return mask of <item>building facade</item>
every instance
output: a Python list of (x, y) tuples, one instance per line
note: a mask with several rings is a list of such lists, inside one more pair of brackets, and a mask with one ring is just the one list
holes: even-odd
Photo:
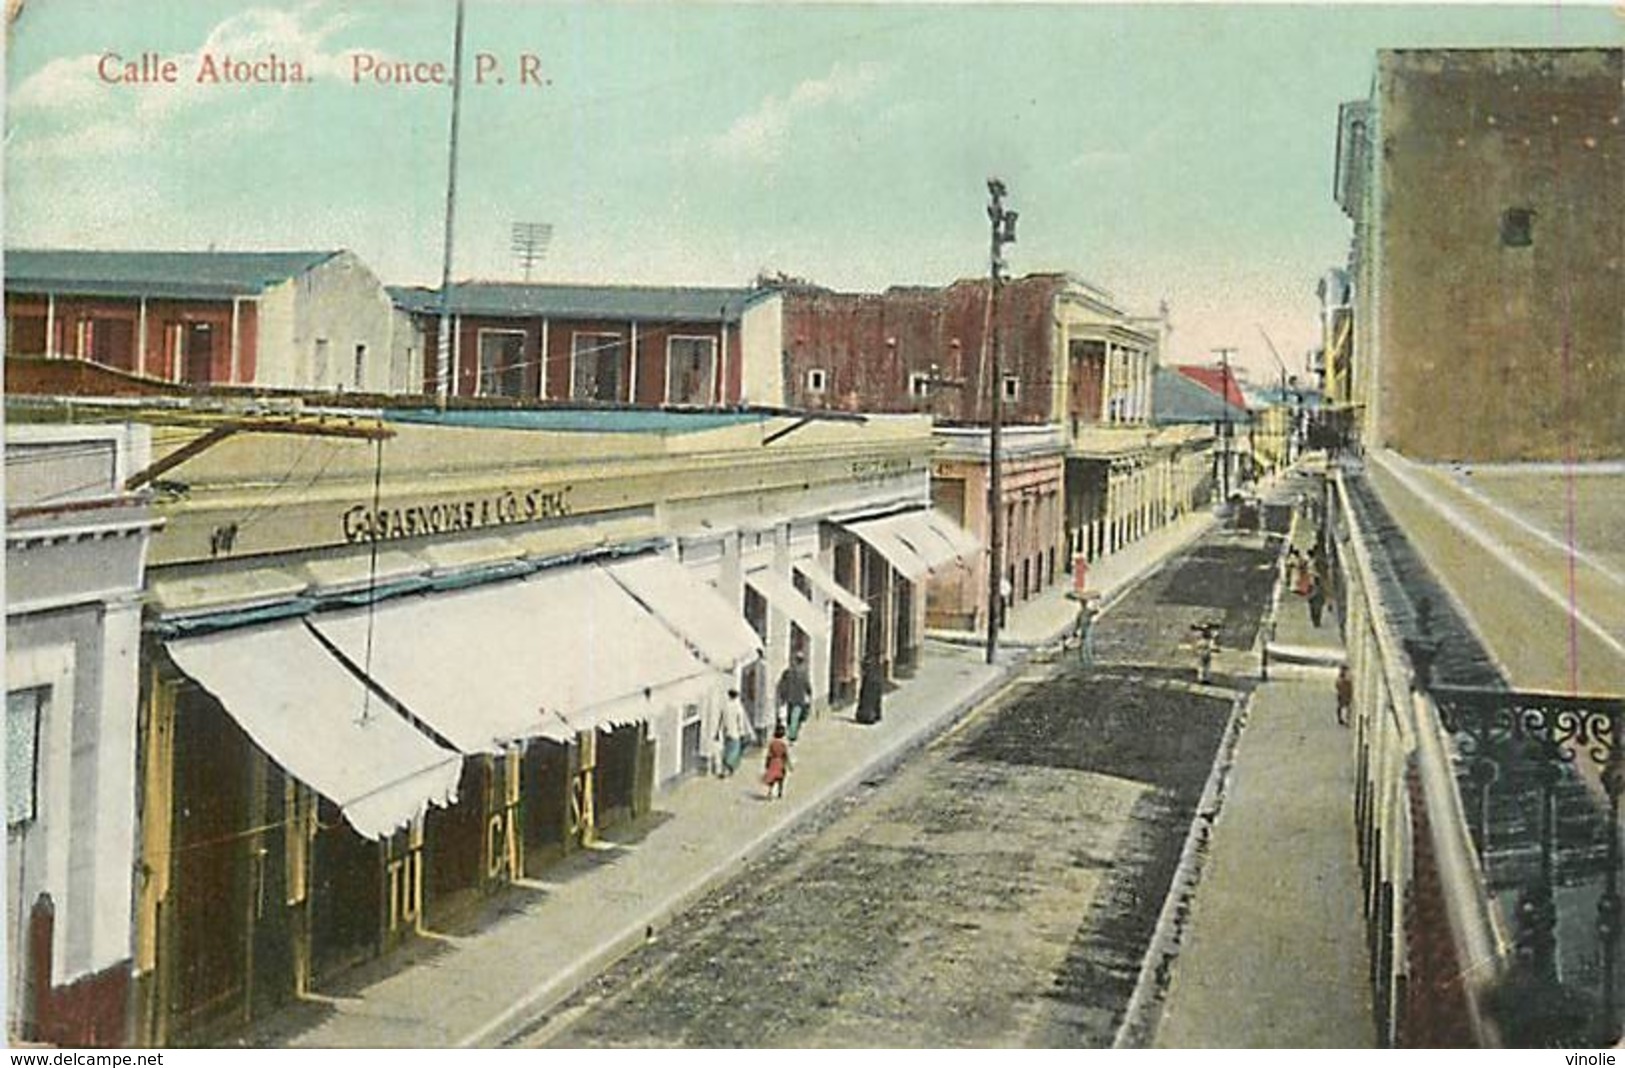
[(769, 352), (777, 348), (774, 295), (750, 289), (556, 285), (464, 282), (453, 286), (448, 307), (454, 324), (446, 353), (440, 351), (439, 327), (442, 304), (439, 290), (398, 287), (391, 290), (398, 307), (409, 317), (412, 329), (401, 336), (408, 352), (402, 359), (422, 368), (421, 389), (428, 394), (438, 394), (443, 376), (449, 396), (652, 407), (699, 407), (782, 403), (778, 360), (746, 367), (741, 356), (746, 345)]
[[(123, 406), (119, 414), (165, 425), (162, 449), (135, 481), (152, 479), (164, 532), (151, 543), (143, 627), (135, 582), (127, 609), (125, 794), (98, 798), (98, 814), (140, 812), (139, 836), (102, 858), (141, 879), (99, 892), (122, 903), (119, 1019), (135, 1020), (129, 1035), (95, 1032), (99, 1040), (170, 1044), (217, 1041), (268, 1011), (330, 983), (340, 972), (443, 926), (494, 892), (648, 812), (665, 787), (710, 768), (729, 691), (738, 691), (759, 733), (774, 724), (776, 681), (796, 653), (806, 654), (818, 708), (853, 702), (867, 678), (885, 689), (905, 682), (918, 660), (925, 630), (925, 583), (974, 559), (976, 546), (930, 510), (930, 424), (919, 417), (794, 418), (753, 413), (352, 409), (260, 421)], [(77, 967), (81, 945), (57, 906), (58, 938)]]
[(1370, 99), (1345, 106), (1339, 121), (1336, 193), (1355, 226), (1350, 271), (1354, 292), (1352, 403), (1358, 405), (1364, 441), (1423, 459), (1479, 461), (1597, 459), (1625, 452), (1625, 431), (1614, 400), (1625, 391), (1625, 271), (1620, 250), (1625, 241), (1625, 49), (1383, 50)]
[[(991, 418), (996, 344), (1002, 419), (1020, 445), (1019, 459), (1005, 464), (1006, 559), (1000, 568), (1012, 600), (1029, 598), (1069, 574), (1075, 554), (1092, 559), (1122, 546), (1175, 516), (1191, 442), (1160, 433), (1151, 421), (1152, 381), (1167, 318), (1133, 319), (1102, 290), (1068, 274), (1032, 274), (1000, 285), (996, 302), (988, 279), (966, 279), (944, 287), (894, 287), (881, 293), (840, 293), (800, 283), (781, 285), (782, 351), (746, 350), (746, 365), (782, 358), (786, 404), (809, 409), (930, 413), (949, 446), (940, 464), (939, 508), (988, 544), (986, 426)], [(985, 619), (988, 581), (961, 574), (934, 588), (933, 621), (946, 627)], [(1063, 468), (1056, 478), (1053, 450), (1058, 444)], [(967, 465), (977, 455), (984, 470), (974, 475)]]
[[(1001, 502), (1004, 509), (1002, 559), (999, 569), (1007, 608), (1034, 598), (1058, 581), (1065, 581), (1070, 564), (1064, 522), (1066, 450), (1059, 427), (1040, 425), (1006, 428), (1001, 439)], [(934, 509), (987, 545), (989, 536), (989, 430), (977, 427), (939, 426), (934, 433), (939, 445), (932, 461), (931, 495)], [(934, 579), (930, 586), (928, 626), (953, 631), (984, 631), (987, 625), (989, 567), (978, 566), (954, 569)]]
[(146, 465), (151, 443), (144, 427), (6, 426), (6, 563), (7, 1033), (25, 1040), (72, 1046), (122, 1045), (129, 1039), (127, 1027), (132, 955), (131, 899), (137, 867), (137, 720), (143, 567), (155, 522), (142, 495), (125, 492), (125, 479)]
[(415, 388), (415, 354), (406, 346), (396, 361), (397, 314), (381, 283), (353, 253), (345, 250), (304, 252), (220, 252), (7, 250), (5, 276), (8, 377), (26, 380), (31, 361), (83, 361), (152, 381), (191, 387), (248, 387), (326, 392), (402, 393)]

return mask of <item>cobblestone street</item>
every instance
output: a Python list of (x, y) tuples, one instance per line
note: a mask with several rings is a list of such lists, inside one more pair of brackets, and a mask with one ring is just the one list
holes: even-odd
[[(765, 859), (697, 906), (516, 1040), (522, 1044), (561, 1046), (1110, 1046), (1136, 981), (1198, 799), (1245, 678), (1223, 674), (1253, 643), (1270, 596), (1276, 541), (1215, 532), (1156, 572), (1101, 618), (1095, 668), (1065, 660), (1035, 665), (997, 699), (884, 781), (872, 781), (784, 840)], [(1219, 674), (1210, 686), (1195, 687), (1189, 626), (1208, 617), (1224, 620)]]

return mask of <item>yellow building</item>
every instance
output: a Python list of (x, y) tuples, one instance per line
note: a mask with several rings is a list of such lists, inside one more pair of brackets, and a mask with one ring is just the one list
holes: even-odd
[(817, 706), (853, 701), (866, 670), (880, 683), (906, 676), (924, 639), (925, 580), (977, 551), (929, 508), (930, 422), (920, 416), (796, 418), (755, 413), (594, 411), (293, 411), (282, 416), (149, 408), (103, 409), (101, 417), (153, 423), (154, 464), (131, 481), (151, 488), (163, 529), (150, 548), (140, 716), (141, 850), (134, 947), (140, 1041), (207, 1040), (402, 942), (615, 824), (644, 814), (662, 786), (707, 769), (720, 745), (722, 712), (736, 690), (756, 730), (773, 726), (775, 682), (797, 652), (805, 655)]

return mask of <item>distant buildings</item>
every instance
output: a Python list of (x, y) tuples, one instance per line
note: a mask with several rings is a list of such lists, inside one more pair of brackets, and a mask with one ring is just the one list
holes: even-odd
[[(449, 395), (461, 398), (499, 398), (516, 401), (691, 407), (731, 406), (746, 402), (773, 405), (784, 403), (777, 359), (745, 364), (744, 351), (774, 352), (778, 323), (772, 308), (777, 296), (757, 290), (695, 287), (591, 286), (466, 282), (452, 287), (453, 340), (446, 358)], [(395, 286), (389, 293), (411, 320), (409, 350), (421, 356), (422, 376), (411, 388), (431, 396), (440, 391), (439, 317), (442, 305), (439, 291)]]
[(8, 389), (24, 392), (52, 391), (64, 380), (59, 359), (87, 361), (155, 383), (169, 383), (189, 388), (240, 387), (293, 390), (399, 393), (413, 389), (417, 351), (396, 349), (397, 313), (378, 279), (351, 251), (231, 252), (8, 250), (5, 259), (6, 342)]

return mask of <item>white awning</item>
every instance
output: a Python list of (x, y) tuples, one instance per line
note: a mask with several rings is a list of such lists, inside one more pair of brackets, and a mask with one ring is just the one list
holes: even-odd
[(892, 568), (909, 581), (917, 583), (924, 581), (931, 573), (931, 565), (923, 559), (888, 525), (886, 520), (872, 520), (845, 524), (846, 528), (862, 540), (883, 557)]
[(821, 635), (829, 629), (829, 622), (826, 616), (816, 608), (797, 590), (789, 579), (770, 569), (763, 569), (747, 573), (744, 580), (772, 605), (790, 616), (793, 622), (809, 635)]
[(179, 669), (216, 697), (249, 737), (282, 768), (339, 807), (356, 831), (370, 840), (387, 836), (419, 815), (429, 803), (445, 806), (454, 801), (463, 757), (435, 744), (368, 688), (322, 646), (301, 621), (291, 620), (165, 643)]
[(604, 566), (604, 570), (655, 616), (696, 649), (713, 666), (729, 673), (757, 657), (763, 648), (760, 639), (741, 614), (720, 592), (672, 559), (658, 555), (650, 555)]
[(926, 525), (936, 534), (949, 544), (960, 562), (967, 564), (981, 552), (983, 546), (976, 537), (949, 517), (933, 509), (927, 509), (921, 514)]
[(857, 616), (865, 616), (869, 610), (868, 604), (856, 594), (842, 587), (834, 576), (814, 559), (802, 559), (794, 562), (794, 568), (808, 579), (810, 583), (850, 613)]
[(929, 508), (870, 520), (847, 523), (846, 527), (882, 555), (898, 572), (915, 583), (951, 565), (964, 565), (981, 549), (976, 540), (944, 516)]
[(652, 697), (663, 688), (714, 671), (598, 567), (576, 566), (457, 591), (413, 595), (378, 604), (370, 610), (364, 608), (317, 615), (312, 623), (350, 662), (465, 753), (495, 752), (514, 741), (538, 736), (561, 741), (602, 724), (634, 722), (657, 710)]

